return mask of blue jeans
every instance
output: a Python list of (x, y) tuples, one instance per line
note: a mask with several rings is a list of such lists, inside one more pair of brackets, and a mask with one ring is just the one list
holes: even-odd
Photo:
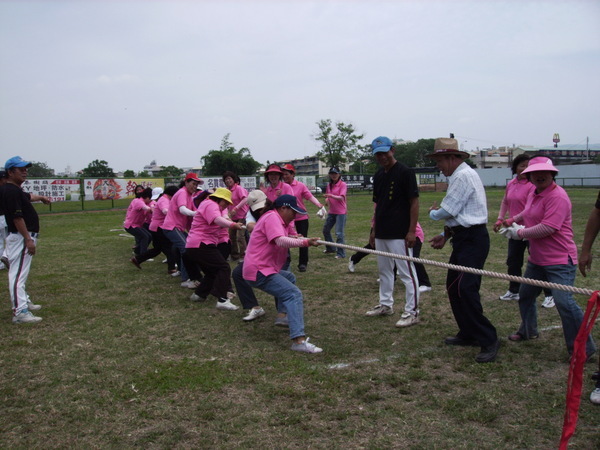
[[(326, 241), (333, 242), (331, 231), (335, 225), (336, 243), (341, 244), (345, 244), (345, 227), (347, 215), (345, 214), (328, 214), (326, 221), (323, 227), (323, 234)], [(344, 258), (346, 257), (345, 249), (341, 248), (336, 248), (337, 256)], [(326, 252), (334, 252), (334, 247), (330, 246), (326, 246)]]
[(288, 316), (290, 337), (292, 339), (305, 336), (303, 314), (303, 297), (301, 292), (295, 283), (296, 279), (293, 273), (283, 270), (278, 273), (266, 276), (258, 272), (256, 281), (247, 280), (248, 284), (274, 296), (285, 308)]
[[(568, 352), (572, 354), (575, 339), (583, 319), (583, 312), (574, 299), (571, 293), (563, 291), (552, 289), (556, 308), (560, 316), (565, 340)], [(527, 339), (538, 334), (536, 298), (543, 288), (526, 284), (521, 284), (519, 292), (519, 306), (522, 322), (517, 332)], [(576, 266), (572, 264), (541, 266), (528, 262), (523, 277), (571, 286), (574, 285)], [(589, 357), (596, 351), (596, 346), (590, 334), (586, 346), (586, 352)]]
[(179, 270), (181, 275), (182, 281), (187, 281), (189, 277), (182, 256), (185, 252), (186, 245), (187, 233), (184, 232), (176, 228), (172, 230), (163, 230), (166, 237), (171, 241), (173, 250), (177, 254)]

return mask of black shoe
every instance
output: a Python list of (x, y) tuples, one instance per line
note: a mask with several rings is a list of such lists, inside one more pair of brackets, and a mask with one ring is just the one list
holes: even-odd
[(491, 362), (495, 360), (501, 343), (497, 340), (496, 342), (488, 346), (481, 347), (481, 351), (475, 358), (476, 362), (481, 363), (486, 363)]
[(306, 272), (307, 266), (303, 264), (299, 265), (298, 268), (299, 272)]
[(444, 340), (445, 345), (462, 346), (477, 346), (479, 345), (477, 341), (476, 340), (468, 339), (464, 339), (458, 336), (454, 336), (450, 337), (446, 337)]

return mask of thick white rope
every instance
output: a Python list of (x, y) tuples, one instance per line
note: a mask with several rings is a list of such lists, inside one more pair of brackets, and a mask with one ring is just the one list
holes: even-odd
[(373, 254), (403, 260), (445, 268), (453, 270), (487, 276), (535, 286), (591, 296), (594, 292), (593, 290), (580, 288), (576, 287), (527, 278), (484, 270), (462, 266), (424, 259), (401, 255), (353, 246), (318, 240), (319, 244), (342, 248), (359, 252)]

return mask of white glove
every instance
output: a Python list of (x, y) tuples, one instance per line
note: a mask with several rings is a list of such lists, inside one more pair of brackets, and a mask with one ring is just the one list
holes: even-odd
[(327, 211), (324, 205), (316, 214), (318, 217), (324, 220), (327, 214)]
[(509, 227), (502, 227), (499, 231), (499, 233), (504, 235), (507, 239), (519, 240), (523, 240), (523, 238), (519, 237), (518, 232), (518, 230), (524, 229), (526, 227), (525, 226), (514, 223)]

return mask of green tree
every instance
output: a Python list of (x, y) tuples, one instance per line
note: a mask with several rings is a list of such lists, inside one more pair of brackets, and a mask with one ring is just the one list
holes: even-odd
[(321, 120), (316, 123), (319, 129), (318, 133), (312, 137), (313, 139), (321, 142), (322, 148), (317, 154), (317, 157), (330, 167), (335, 166), (339, 166), (347, 162), (358, 161), (357, 153), (360, 153), (358, 142), (364, 138), (364, 134), (356, 134), (356, 130), (352, 124), (346, 124), (342, 122), (335, 122), (336, 132), (330, 119)]
[(109, 167), (107, 161), (101, 160), (93, 160), (87, 167), (82, 170), (82, 175), (85, 177), (115, 177), (115, 174), (112, 168)]
[(357, 150), (354, 161), (350, 166), (351, 173), (366, 174), (372, 174), (376, 172), (378, 168), (376, 160), (372, 154), (372, 150), (370, 144), (368, 145), (361, 145), (357, 146)]
[(149, 171), (143, 170), (145, 171), (140, 171), (137, 175), (137, 177), (143, 178), (147, 178), (151, 177), (151, 175)]
[(172, 165), (164, 167), (155, 175), (158, 177), (179, 177), (183, 175), (183, 173), (182, 169)]
[(128, 169), (123, 172), (123, 177), (126, 178), (134, 178), (135, 176), (135, 172), (132, 170)]
[(28, 170), (28, 177), (54, 177), (55, 173), (54, 169), (49, 168), (46, 163), (32, 161), (32, 166)]
[(220, 175), (224, 172), (229, 170), (239, 175), (250, 175), (255, 174), (260, 164), (252, 156), (249, 149), (245, 147), (237, 150), (229, 140), (229, 133), (223, 137), (219, 150), (210, 150), (209, 153), (201, 158), (203, 166), (203, 173), (207, 175)]
[(434, 147), (435, 139), (420, 139), (415, 142), (409, 142), (396, 145), (395, 159), (410, 167), (427, 167), (434, 166), (435, 162), (431, 159), (425, 156), (434, 152)]

